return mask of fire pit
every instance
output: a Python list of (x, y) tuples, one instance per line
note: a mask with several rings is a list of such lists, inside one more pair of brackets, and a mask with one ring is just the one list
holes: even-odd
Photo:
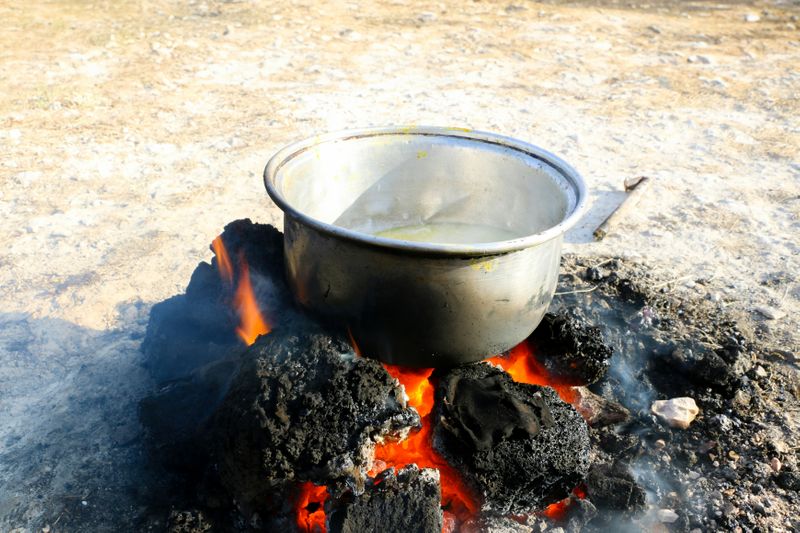
[[(359, 355), (359, 346), (336, 322), (326, 322), (295, 307), (283, 270), (283, 236), (273, 228), (238, 220), (213, 242), (214, 261), (198, 265), (186, 293), (154, 307), (143, 347), (151, 373), (162, 386), (140, 406), (154, 460), (178, 479), (172, 493), (171, 530), (184, 531), (189, 527), (276, 531), (543, 531), (561, 527), (571, 531), (658, 527), (677, 531), (725, 529), (771, 524), (775, 507), (796, 500), (797, 464), (781, 432), (792, 433), (776, 404), (757, 403), (757, 391), (768, 386), (774, 399), (798, 393), (786, 375), (764, 379), (763, 349), (707, 302), (675, 302), (646, 271), (617, 260), (564, 260), (565, 273), (552, 309), (534, 334), (514, 348), (487, 361), (446, 369), (419, 369), (382, 364)], [(701, 409), (681, 430), (665, 413), (653, 414), (654, 403), (689, 396)]]

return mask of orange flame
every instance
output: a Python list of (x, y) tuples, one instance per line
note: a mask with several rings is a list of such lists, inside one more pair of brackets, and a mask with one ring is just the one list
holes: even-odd
[(563, 401), (573, 404), (578, 400), (577, 394), (571, 386), (561, 383), (549, 376), (545, 368), (536, 360), (529, 342), (526, 340), (510, 350), (507, 354), (497, 356), (487, 359), (487, 361), (500, 366), (517, 382), (551, 387), (557, 392)]
[[(239, 281), (235, 291), (232, 303), (240, 318), (240, 323), (236, 330), (237, 334), (248, 346), (253, 344), (259, 335), (269, 333), (270, 327), (261, 314), (250, 279), (249, 268), (243, 254), (240, 254), (240, 266)], [(233, 284), (233, 269), (230, 257), (220, 235), (212, 241), (212, 247), (217, 258), (217, 263), (220, 276), (230, 284)]]
[(328, 497), (327, 487), (323, 486), (318, 486), (310, 482), (305, 482), (300, 484), (298, 488), (299, 492), (294, 505), (294, 510), (297, 526), (302, 533), (326, 533), (326, 517), (324, 509), (324, 504)]
[(250, 281), (249, 270), (247, 263), (242, 256), (241, 262), (241, 270), (239, 282), (233, 301), (240, 317), (240, 324), (236, 331), (237, 333), (248, 346), (253, 344), (259, 335), (269, 333), (270, 329), (260, 312)]
[(217, 263), (220, 276), (230, 284), (233, 282), (233, 271), (232, 264), (220, 235), (215, 238), (212, 242), (212, 247), (217, 259)]
[(434, 389), (428, 378), (434, 369), (417, 369), (388, 365), (384, 365), (387, 371), (403, 385), (409, 398), (409, 404), (416, 409), (422, 418), (422, 429), (400, 442), (389, 442), (376, 446), (374, 464), (369, 474), (374, 476), (386, 467), (402, 467), (412, 463), (422, 468), (434, 468), (439, 470), (440, 478), (442, 505), (446, 511), (456, 516), (458, 520), (463, 521), (475, 515), (478, 509), (477, 499), (456, 470), (449, 465), (432, 447), (432, 410), (434, 403)]
[(356, 355), (360, 357), (362, 354), (360, 349), (356, 342), (351, 330), (348, 326), (347, 331), (348, 337), (351, 345)]

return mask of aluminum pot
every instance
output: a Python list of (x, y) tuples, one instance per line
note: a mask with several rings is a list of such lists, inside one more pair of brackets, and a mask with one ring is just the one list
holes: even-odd
[[(310, 138), (283, 148), (269, 160), (263, 176), (268, 194), (284, 213), (285, 256), (288, 282), (299, 303), (310, 310), (337, 319), (348, 327), (362, 353), (388, 363), (420, 367), (444, 367), (476, 361), (508, 350), (528, 337), (541, 321), (556, 287), (563, 235), (579, 219), (585, 207), (587, 192), (581, 176), (565, 162), (540, 148), (506, 137), (463, 128), (414, 127), (375, 128), (340, 132)], [(438, 237), (415, 239), (435, 227)], [(441, 237), (441, 227), (454, 236)]]

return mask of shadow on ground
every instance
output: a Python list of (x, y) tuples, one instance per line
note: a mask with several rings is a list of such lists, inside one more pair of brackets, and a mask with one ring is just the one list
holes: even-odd
[(166, 510), (156, 503), (164, 482), (148, 466), (137, 410), (138, 400), (153, 388), (149, 376), (142, 366), (141, 340), (150, 307), (140, 302), (118, 307), (126, 329), (109, 331), (91, 330), (63, 320), (50, 318), (36, 319), (17, 313), (0, 313), (0, 497), (0, 531), (38, 531), (48, 525), (55, 531), (106, 531), (162, 529)]

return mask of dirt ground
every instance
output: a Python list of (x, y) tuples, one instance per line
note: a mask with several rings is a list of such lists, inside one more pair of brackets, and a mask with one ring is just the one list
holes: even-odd
[[(584, 255), (620, 255), (640, 259), (675, 280), (665, 290), (727, 304), (794, 365), (800, 330), (800, 243), (800, 1), (757, 2), (564, 2), (483, 1), (291, 2), (160, 0), (87, 2), (64, 0), (47, 2), (0, 2), (0, 150), (0, 243), (0, 525), (0, 529), (42, 527), (58, 517), (90, 508), (98, 494), (86, 490), (82, 480), (97, 477), (85, 457), (99, 454), (110, 467), (103, 481), (110, 497), (130, 489), (112, 472), (122, 464), (141, 461), (134, 404), (148, 386), (138, 349), (150, 305), (182, 290), (198, 261), (209, 258), (208, 244), (226, 222), (243, 217), (280, 226), (281, 214), (265, 195), (260, 173), (272, 153), (287, 143), (328, 130), (386, 124), (454, 125), (497, 132), (537, 144), (561, 156), (581, 172), (591, 188), (591, 211), (568, 237), (566, 250)], [(590, 233), (621, 201), (623, 179), (641, 174), (654, 178), (653, 186), (623, 226), (598, 244)]]

